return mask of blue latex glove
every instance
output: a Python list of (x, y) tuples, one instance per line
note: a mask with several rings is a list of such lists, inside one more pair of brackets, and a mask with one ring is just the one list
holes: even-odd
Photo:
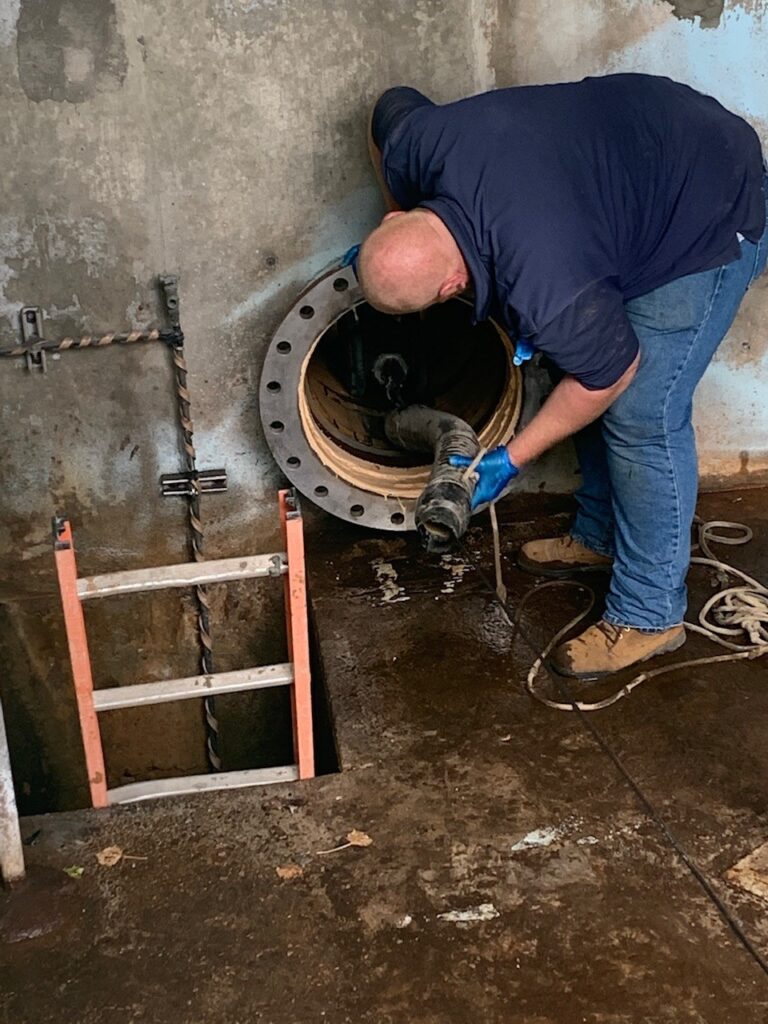
[[(510, 460), (506, 446), (501, 445), (487, 453), (480, 461), (474, 471), (479, 478), (472, 497), (472, 510), (487, 503), (495, 501), (513, 478), (519, 474), (519, 470)], [(458, 468), (468, 468), (473, 460), (466, 456), (453, 455), (448, 459), (451, 466)]]
[(361, 248), (361, 244), (356, 244), (349, 248), (342, 258), (339, 267), (344, 268), (351, 265), (356, 277), (357, 277), (357, 264), (359, 253)]
[(527, 339), (521, 338), (516, 341), (515, 351), (512, 359), (514, 366), (521, 366), (524, 362), (528, 361), (532, 358), (536, 351), (533, 345)]

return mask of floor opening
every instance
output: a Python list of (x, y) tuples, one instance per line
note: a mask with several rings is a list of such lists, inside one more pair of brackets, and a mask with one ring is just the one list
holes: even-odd
[[(90, 802), (71, 680), (65, 661), (52, 668), (42, 657), (31, 656), (23, 635), (14, 627), (18, 616), (12, 606), (0, 605), (0, 622), (8, 681), (4, 694), (4, 705), (19, 813), (23, 816), (89, 807)], [(190, 609), (179, 604), (177, 595), (169, 593), (133, 597), (88, 608), (90, 645), (97, 689), (134, 682), (147, 677), (166, 678), (195, 673), (196, 646)], [(109, 788), (146, 780), (207, 773), (202, 702), (190, 700), (108, 712), (99, 716)], [(221, 695), (215, 703), (222, 737), (223, 770), (230, 771), (294, 764), (290, 695), (287, 687)], [(214, 650), (219, 652), (218, 671), (258, 663), (278, 663), (288, 659), (283, 635), (255, 636), (256, 612), (248, 600), (247, 583), (236, 583), (209, 591), (216, 606), (214, 618)], [(316, 774), (321, 775), (339, 770), (325, 680), (310, 630)], [(51, 721), (27, 695), (47, 690), (54, 686), (58, 695), (56, 721)], [(161, 646), (175, 632), (178, 644), (164, 665)], [(152, 670), (144, 674), (136, 667), (145, 657)]]

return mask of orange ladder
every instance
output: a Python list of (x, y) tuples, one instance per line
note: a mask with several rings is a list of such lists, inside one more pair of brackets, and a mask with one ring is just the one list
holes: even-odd
[[(54, 518), (54, 552), (92, 804), (95, 808), (199, 791), (227, 789), (312, 778), (315, 774), (308, 623), (302, 517), (293, 491), (279, 491), (279, 512), (285, 552), (116, 572), (92, 577), (78, 577), (71, 524), (64, 516)], [(96, 598), (254, 578), (284, 576), (285, 602), (289, 662), (219, 673), (94, 690), (82, 602)], [(273, 768), (242, 770), (140, 782), (108, 789), (98, 715), (104, 711), (290, 685), (295, 764)]]

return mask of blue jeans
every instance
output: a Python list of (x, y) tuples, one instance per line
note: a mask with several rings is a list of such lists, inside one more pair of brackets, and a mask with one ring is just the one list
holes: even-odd
[[(626, 311), (640, 342), (640, 367), (628, 388), (599, 419), (574, 437), (584, 482), (576, 495), (578, 508), (572, 535), (588, 548), (615, 558), (604, 618), (612, 623), (657, 633), (683, 621), (687, 604), (686, 575), (689, 563), (691, 530), (697, 495), (698, 471), (691, 403), (696, 386), (733, 321), (749, 285), (765, 269), (768, 252), (768, 229), (757, 244), (741, 241), (741, 259), (715, 269), (681, 278), (626, 304)], [(763, 182), (768, 197), (768, 179)]]

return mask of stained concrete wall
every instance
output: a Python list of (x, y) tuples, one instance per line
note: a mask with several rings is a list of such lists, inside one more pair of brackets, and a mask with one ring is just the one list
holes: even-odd
[[(256, 403), (258, 374), (267, 338), (305, 282), (374, 224), (381, 208), (364, 149), (366, 109), (378, 91), (408, 81), (441, 101), (497, 85), (554, 80), (629, 68), (671, 73), (721, 97), (764, 130), (768, 113), (768, 85), (762, 74), (767, 4), (671, 3), (655, 0), (344, 0), (310, 3), (294, 0), (0, 0), (0, 128), (4, 197), (0, 218), (0, 339), (13, 340), (21, 303), (45, 307), (48, 335), (154, 324), (160, 315), (153, 280), (163, 270), (180, 274), (200, 466), (227, 468), (229, 492), (204, 499), (209, 556), (268, 549), (277, 542), (274, 497), (279, 478), (260, 433)], [(0, 364), (2, 415), (0, 544), (6, 703), (21, 795), (29, 808), (83, 803), (84, 779), (50, 562), (49, 517), (55, 508), (73, 516), (85, 573), (186, 558), (183, 508), (158, 496), (157, 476), (180, 466), (167, 353), (149, 348), (72, 354), (52, 362), (45, 378), (14, 363)], [(768, 466), (766, 320), (768, 289), (759, 285), (702, 388), (698, 417), (706, 473), (742, 482)], [(168, 595), (129, 602), (119, 615), (109, 608), (88, 610), (97, 679), (103, 685), (195, 671), (192, 608)], [(204, 768), (198, 709), (170, 706), (105, 720), (112, 779)], [(216, 596), (214, 620), (218, 669), (282, 657), (279, 595), (263, 585)], [(224, 727), (244, 757), (269, 745), (276, 709), (255, 699), (223, 706)], [(529, 480), (555, 488), (574, 480), (568, 456), (546, 461)]]

